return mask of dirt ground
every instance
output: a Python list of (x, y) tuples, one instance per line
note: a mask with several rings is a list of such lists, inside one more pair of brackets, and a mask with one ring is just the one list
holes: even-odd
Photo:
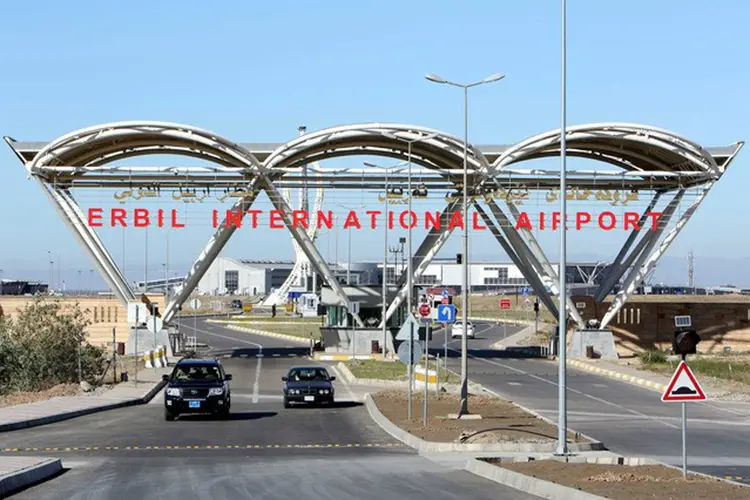
[(568, 464), (555, 460), (539, 460), (530, 462), (494, 464), (509, 470), (615, 500), (639, 500), (643, 499), (680, 500), (687, 498), (694, 500), (745, 500), (750, 498), (750, 487), (736, 486), (720, 480), (689, 474), (687, 480), (683, 479), (681, 471), (662, 466), (635, 466), (588, 464)]
[(78, 384), (60, 384), (44, 391), (36, 392), (18, 392), (10, 394), (4, 396), (0, 396), (0, 407), (5, 407), (42, 401), (56, 397), (71, 396), (83, 393)]
[[(413, 395), (412, 421), (407, 420), (408, 395), (406, 390), (396, 390), (390, 389), (373, 394), (373, 399), (380, 411), (392, 422), (404, 430), (424, 440), (435, 442), (451, 442), (492, 444), (520, 442), (529, 443), (544, 443), (556, 441), (557, 428), (532, 415), (525, 412), (507, 401), (491, 397), (470, 395), (468, 405), (470, 413), (479, 413), (483, 419), (471, 420), (460, 420), (448, 419), (446, 415), (459, 412), (460, 400), (458, 395), (442, 393), (438, 398), (432, 390), (428, 398), (428, 419), (427, 426), (423, 426), (423, 391), (415, 391)], [(569, 442), (582, 442), (586, 440), (569, 432)]]

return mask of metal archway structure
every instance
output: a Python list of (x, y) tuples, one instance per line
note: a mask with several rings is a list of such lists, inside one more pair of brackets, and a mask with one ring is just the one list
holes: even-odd
[[(69, 190), (74, 187), (117, 187), (125, 183), (137, 186), (245, 186), (246, 192), (231, 208), (244, 214), (262, 189), (267, 193), (276, 209), (285, 214), (284, 223), (311, 263), (336, 292), (343, 306), (349, 301), (305, 230), (293, 227), (288, 217), (289, 207), (278, 188), (310, 186), (347, 189), (382, 188), (383, 176), (353, 169), (318, 171), (314, 176), (300, 175), (301, 166), (330, 159), (357, 155), (380, 156), (410, 161), (423, 169), (419, 172), (428, 188), (462, 190), (463, 140), (429, 128), (401, 124), (371, 123), (337, 126), (302, 135), (284, 144), (235, 143), (209, 131), (181, 124), (147, 121), (104, 124), (75, 131), (49, 143), (19, 142), (6, 136), (7, 143), (44, 190), (122, 302), (133, 300), (133, 294), (111, 257), (85, 219)], [(620, 171), (568, 171), (569, 187), (650, 186), (656, 193), (644, 215), (662, 196), (674, 193), (664, 212), (663, 226), (642, 236), (632, 231), (596, 295), (600, 303), (627, 272), (623, 286), (602, 322), (602, 328), (613, 318), (642, 277), (650, 271), (745, 143), (707, 149), (681, 136), (659, 128), (629, 123), (597, 123), (566, 128), (566, 155), (601, 161), (618, 167)], [(556, 312), (556, 273), (530, 230), (514, 230), (519, 212), (507, 199), (505, 209), (483, 195), (508, 178), (510, 185), (521, 185), (532, 180), (539, 189), (557, 187), (560, 172), (519, 168), (521, 162), (560, 155), (560, 129), (537, 135), (513, 145), (468, 146), (469, 189), (475, 209), (511, 259), (517, 264), (551, 312)], [(236, 229), (222, 222), (193, 265), (183, 285), (163, 312), (166, 322), (180, 308)], [(451, 234), (451, 229), (431, 229), (412, 257), (415, 283)], [(203, 159), (211, 165), (158, 167), (112, 165), (129, 158), (155, 154), (179, 155)], [(665, 229), (688, 187), (701, 189), (699, 195), (666, 236)], [(399, 276), (400, 291), (388, 307), (386, 321), (406, 297), (406, 275)], [(441, 216), (447, 219), (460, 204), (456, 198), (447, 201)], [(571, 318), (581, 325), (582, 319), (570, 300), (567, 304)], [(397, 175), (391, 178), (391, 185), (404, 180)]]

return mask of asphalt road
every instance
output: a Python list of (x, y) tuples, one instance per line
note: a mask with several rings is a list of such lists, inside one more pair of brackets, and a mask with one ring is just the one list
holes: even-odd
[(364, 406), (347, 396), (347, 389), (337, 382), (337, 405), (333, 408), (282, 408), (280, 378), (294, 364), (306, 362), (295, 349), (285, 350), (283, 340), (248, 335), (199, 320), (195, 324), (200, 341), (210, 344), (211, 354), (229, 352), (233, 357), (222, 360), (227, 372), (232, 374), (232, 418), (226, 422), (202, 416), (183, 417), (173, 422), (164, 421), (162, 395), (158, 395), (150, 404), (99, 413), (44, 426), (2, 434), (1, 454), (60, 456), (67, 471), (56, 478), (16, 494), (11, 498), (35, 500), (58, 499), (231, 499), (245, 498), (286, 499), (300, 497), (315, 499), (374, 499), (393, 498), (426, 499), (530, 499), (535, 498), (455, 468), (421, 457), (380, 429), (369, 417)]
[[(567, 372), (568, 389), (567, 393), (568, 427), (603, 442), (610, 450), (632, 456), (648, 456), (667, 463), (682, 466), (680, 404), (662, 403), (658, 392), (622, 382), (569, 368)], [(697, 471), (735, 479), (750, 485), (750, 403), (724, 402), (688, 403), (688, 468)], [(469, 378), (500, 395), (556, 421), (558, 413), (557, 363), (539, 359), (519, 359), (471, 357), (469, 361)], [(448, 368), (460, 373), (460, 359), (453, 357), (448, 359)]]
[[(490, 350), (493, 344), (522, 330), (525, 326), (517, 326), (484, 321), (473, 321), (475, 335), (475, 339), (468, 339), (469, 350)], [(445, 329), (442, 328), (433, 332), (433, 339), (429, 344), (430, 349), (437, 350), (442, 349), (446, 341), (447, 334), (447, 344), (450, 349), (460, 350), (461, 342), (461, 338), (451, 339), (451, 327), (449, 326)]]

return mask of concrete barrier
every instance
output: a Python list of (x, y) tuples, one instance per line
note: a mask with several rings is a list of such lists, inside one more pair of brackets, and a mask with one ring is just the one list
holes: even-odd
[(151, 350), (146, 350), (148, 351), (144, 351), (143, 356), (144, 363), (146, 368), (153, 368), (155, 367), (154, 360), (154, 352)]
[[(421, 387), (424, 385), (425, 377), (425, 371), (424, 367), (420, 365), (416, 365), (414, 370), (415, 378), (415, 384), (417, 387)], [(427, 374), (427, 381), (428, 385), (436, 385), (438, 382), (437, 377), (438, 375), (436, 370), (430, 369), (428, 367)]]

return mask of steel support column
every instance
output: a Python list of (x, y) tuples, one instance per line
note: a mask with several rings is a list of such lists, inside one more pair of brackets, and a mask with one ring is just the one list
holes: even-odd
[[(490, 231), (500, 244), (508, 256), (529, 281), (531, 285), (535, 290), (539, 289), (544, 290), (545, 286), (536, 272), (528, 267), (526, 262), (516, 253), (512, 246), (498, 229), (496, 224), (475, 199), (474, 204), (475, 208)], [(558, 308), (551, 296), (546, 293), (540, 293), (539, 298), (541, 301), (553, 315), (557, 316), (558, 312)]]
[[(265, 190), (276, 210), (279, 211), (285, 225), (315, 270), (321, 274), (330, 285), (334, 292), (339, 298), (342, 306), (349, 307), (349, 299), (344, 290), (336, 279), (304, 228), (299, 227), (291, 222), (292, 213), (285, 199), (265, 173), (260, 175), (264, 179), (262, 189)], [(360, 327), (365, 326), (359, 315), (351, 312), (353, 318)]]
[(135, 300), (135, 295), (124, 276), (113, 260), (96, 233), (87, 223), (87, 219), (71, 194), (67, 189), (54, 187), (35, 176), (33, 177), (40, 185), (64, 221), (72, 231), (86, 252), (92, 259), (95, 266), (122, 304), (126, 306), (129, 301)]
[[(453, 232), (453, 228), (448, 227), (452, 215), (461, 202), (460, 200), (454, 200), (449, 203), (440, 215), (440, 223), (439, 228), (432, 227), (419, 247), (415, 256), (409, 256), (412, 260), (413, 275), (412, 282), (415, 283), (421, 276)], [(408, 287), (406, 274), (404, 272), (399, 278), (397, 284), (400, 288), (393, 300), (389, 305), (386, 313), (384, 322), (388, 320), (408, 295)]]
[(675, 226), (666, 236), (657, 250), (652, 251), (669, 222), (684, 194), (685, 190), (679, 191), (667, 207), (660, 218), (660, 222), (655, 234), (634, 264), (632, 269), (623, 284), (622, 289), (618, 292), (603, 318), (600, 327), (604, 329), (624, 305), (636, 287), (653, 268), (658, 260), (663, 254), (693, 214), (715, 182), (711, 182), (706, 186), (680, 218)]
[[(542, 276), (546, 276), (552, 280), (557, 276), (548, 261), (546, 262), (547, 266), (543, 265), (532, 250), (531, 250), (516, 231), (514, 226), (509, 219), (497, 204), (492, 199), (486, 202), (496, 219), (501, 230), (504, 232), (509, 243), (512, 246), (519, 256), (527, 260), (533, 270), (543, 283)], [(583, 320), (569, 297), (567, 303), (568, 312), (579, 325), (583, 326)], [(541, 300), (542, 296), (546, 294), (551, 302), (551, 294), (561, 296), (554, 282), (549, 286), (552, 294), (544, 287), (536, 291)], [(558, 300), (559, 307), (563, 307), (562, 302)], [(546, 261), (546, 257), (542, 253), (541, 257)], [(529, 275), (523, 274), (528, 279)]]
[[(165, 325), (177, 313), (216, 259), (237, 228), (234, 224), (228, 225), (225, 218), (217, 229), (192, 266), (181, 287), (177, 288), (175, 295), (165, 308), (162, 318)], [(251, 182), (247, 189), (250, 193), (236, 201), (229, 210), (241, 213), (240, 220), (243, 220), (245, 216), (257, 198), (259, 192), (257, 176)]]
[[(611, 291), (627, 270), (636, 256), (636, 249), (626, 258), (628, 252), (640, 233), (640, 229), (633, 229), (613, 262), (612, 266), (596, 291), (595, 298), (595, 303), (601, 303), (604, 299)], [(642, 215), (638, 222), (638, 228), (644, 225), (649, 213), (653, 210), (661, 196), (663, 192), (657, 192), (654, 196)], [(642, 241), (649, 235), (645, 235), (641, 241)]]
[[(521, 232), (526, 236), (530, 251), (534, 254), (541, 267), (541, 271), (549, 277), (555, 282), (559, 282), (559, 272), (566, 272), (567, 269), (561, 270), (558, 264), (558, 272), (555, 272), (548, 258), (534, 236), (532, 231), (527, 228), (520, 228)], [(581, 327), (585, 326), (584, 322), (571, 297), (565, 293), (569, 314)], [(514, 218), (518, 220), (520, 213), (512, 201), (508, 201), (507, 204)], [(558, 297), (561, 295), (558, 289)], [(566, 227), (564, 222), (562, 227)], [(555, 289), (559, 288), (558, 285)]]

